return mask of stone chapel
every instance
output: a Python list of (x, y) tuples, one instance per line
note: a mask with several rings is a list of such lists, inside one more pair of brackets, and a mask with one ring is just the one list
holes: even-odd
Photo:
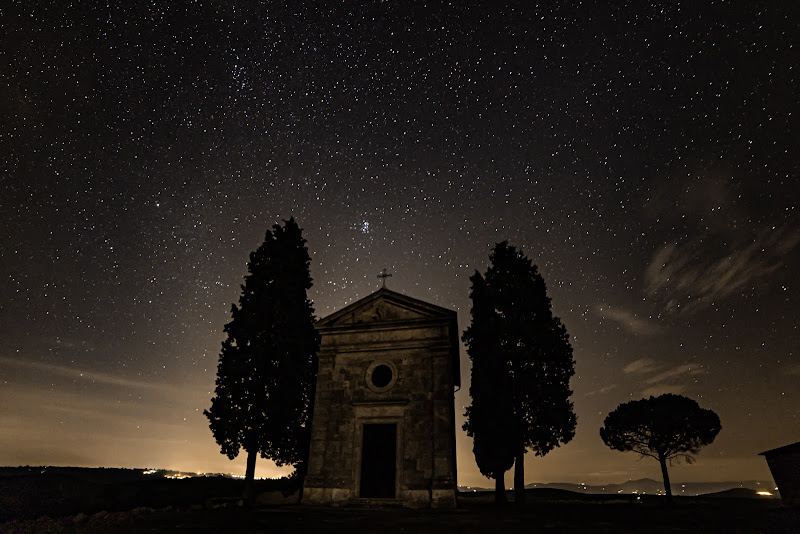
[(415, 507), (454, 507), (456, 503), (456, 474), (454, 392), (460, 385), (460, 371), (457, 313), (384, 288), (316, 322), (321, 339), (308, 471), (304, 488), (304, 503), (342, 505), (374, 502)]

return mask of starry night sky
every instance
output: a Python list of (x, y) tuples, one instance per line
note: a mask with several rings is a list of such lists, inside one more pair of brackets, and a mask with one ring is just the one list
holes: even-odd
[[(389, 288), (458, 311), (461, 330), (469, 323), (469, 275), (486, 270), (492, 245), (507, 238), (539, 265), (558, 314), (572, 336), (577, 372), (572, 381), (578, 424), (576, 439), (542, 459), (528, 455), (527, 481), (609, 482), (660, 475), (657, 463), (607, 449), (597, 434), (605, 415), (622, 402), (668, 391), (686, 395), (718, 413), (724, 427), (714, 444), (699, 452), (697, 465), (673, 467), (672, 481), (770, 479), (759, 452), (800, 440), (800, 288), (793, 274), (800, 267), (798, 86), (800, 17), (792, 2), (554, 2), (513, 4), (458, 2), (448, 5), (373, 1), (300, 3), (122, 2), (110, 7), (89, 2), (7, 2), (0, 10), (0, 340), (0, 464), (150, 467), (244, 473), (243, 458), (231, 462), (219, 453), (201, 410), (210, 406), (223, 327), (239, 294), (249, 255), (271, 225), (293, 215), (304, 229), (312, 259), (312, 298), (320, 318), (380, 288), (379, 270), (390, 270)], [(458, 421), (459, 483), (490, 486), (478, 472)], [(469, 362), (462, 348), (463, 389), (456, 395), (457, 414), (468, 404)], [(258, 475), (286, 473), (260, 459)]]

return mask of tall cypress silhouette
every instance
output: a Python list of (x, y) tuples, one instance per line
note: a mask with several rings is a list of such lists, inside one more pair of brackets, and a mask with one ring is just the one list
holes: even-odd
[(309, 273), (310, 260), (302, 231), (291, 217), (283, 226), (277, 224), (267, 233), (263, 244), (250, 254), (248, 269), (238, 306), (232, 304), (232, 320), (223, 328), (229, 337), (223, 342), (219, 358), (215, 395), (211, 400), (211, 409), (203, 411), (209, 420), (211, 430), (223, 453), (233, 460), (243, 448), (247, 453), (245, 500), (251, 506), (254, 500), (253, 485), (257, 454), (272, 460), (278, 465), (294, 465), (301, 484), (306, 470), (317, 368), (318, 335), (314, 328), (313, 305), (306, 295), (313, 282)]
[[(553, 316), (544, 280), (530, 260), (514, 247), (503, 242), (496, 245), (490, 257), (491, 264), (484, 277), (477, 273), (473, 276), (473, 322), (463, 336), (473, 365), (472, 378), (477, 387), (471, 389), (472, 403), (466, 414), (468, 420), (465, 427), (475, 439), (475, 448), (481, 446), (479, 439), (502, 439), (511, 450), (515, 468), (514, 485), (516, 503), (524, 503), (524, 455), (529, 450), (542, 457), (556, 447), (571, 440), (575, 433), (576, 419), (570, 398), (569, 380), (574, 374), (574, 361), (567, 331), (558, 317)], [(507, 448), (494, 445), (492, 449), (498, 456), (498, 465), (507, 465)], [(495, 408), (494, 420), (483, 424), (481, 416), (487, 403)], [(493, 432), (502, 437), (491, 438), (479, 436)], [(495, 427), (502, 424), (504, 428), (499, 432)]]
[(471, 323), (462, 337), (472, 364), (470, 392), (472, 403), (466, 410), (466, 421), (463, 426), (469, 436), (473, 438), (473, 451), (476, 462), (482, 474), (495, 480), (495, 502), (500, 503), (505, 502), (504, 474), (514, 464), (514, 450), (511, 437), (513, 407), (507, 365), (496, 345), (494, 334), (496, 319), (485, 280), (477, 270), (470, 279), (472, 283)]

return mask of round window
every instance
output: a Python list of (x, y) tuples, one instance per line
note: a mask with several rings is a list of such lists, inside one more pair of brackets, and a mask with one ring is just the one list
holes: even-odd
[(379, 388), (385, 387), (391, 382), (393, 375), (392, 369), (384, 364), (382, 364), (377, 366), (373, 369), (371, 377), (373, 385)]
[(388, 391), (395, 385), (398, 375), (396, 367), (390, 361), (374, 361), (368, 367), (365, 374), (365, 381), (368, 388), (375, 392), (380, 393)]

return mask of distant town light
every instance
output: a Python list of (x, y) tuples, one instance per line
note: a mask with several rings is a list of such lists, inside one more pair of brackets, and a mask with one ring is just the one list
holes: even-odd
[(757, 495), (766, 496), (770, 496), (774, 495), (770, 492), (768, 491), (759, 491), (758, 490)]

